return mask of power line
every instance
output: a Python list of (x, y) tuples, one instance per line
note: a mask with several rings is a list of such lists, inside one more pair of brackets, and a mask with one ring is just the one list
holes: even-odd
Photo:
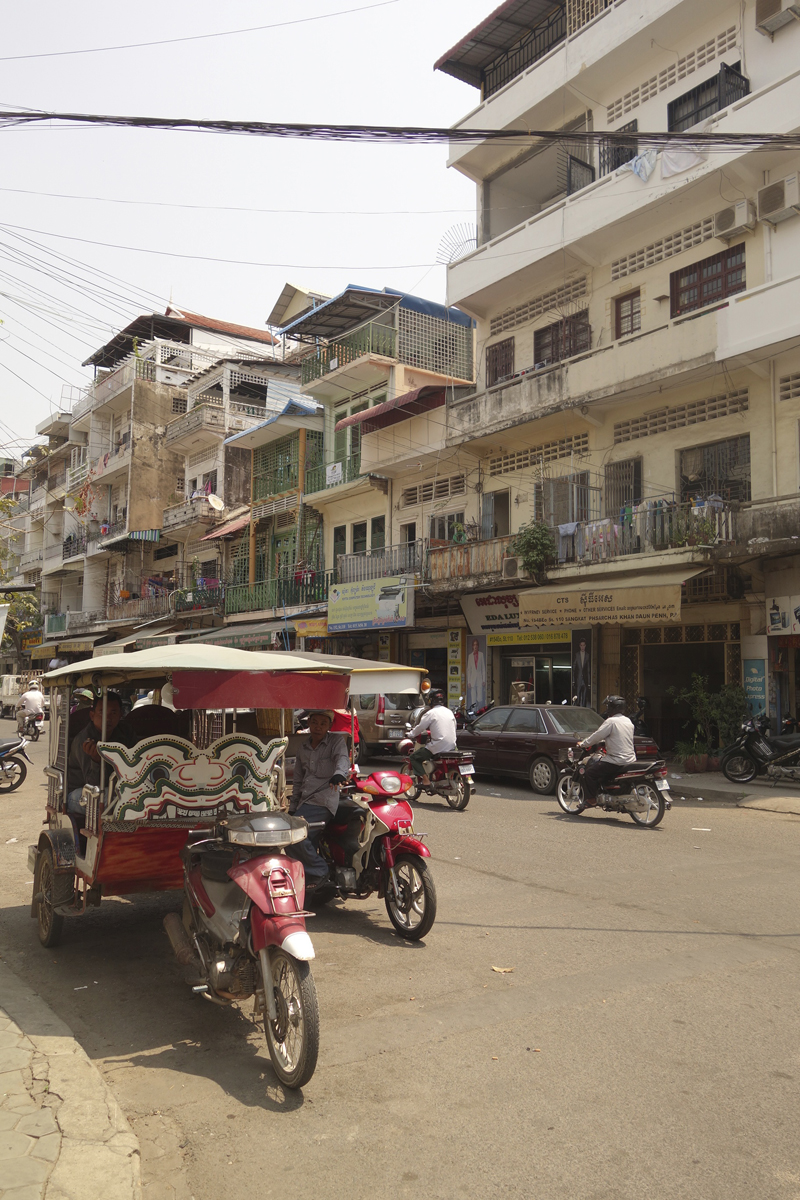
[(349, 9), (271, 24), (205, 34), (200, 34), (136, 43), (61, 51), (8, 56), (0, 57), (0, 62), (19, 61), (47, 58), (103, 53), (212, 39), (235, 36), (319, 21), (362, 12), (391, 5), (399, 2), (399, 0), (378, 0), (378, 2)]

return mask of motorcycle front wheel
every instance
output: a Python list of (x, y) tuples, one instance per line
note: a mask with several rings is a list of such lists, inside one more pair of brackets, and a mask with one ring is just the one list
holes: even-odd
[(661, 821), (666, 811), (665, 801), (662, 793), (648, 784), (636, 788), (637, 794), (648, 804), (645, 811), (628, 813), (637, 825), (654, 829)]
[(24, 761), (15, 757), (11, 757), (4, 760), (0, 766), (0, 793), (9, 793), (20, 787), (27, 777), (27, 767)]
[(453, 770), (448, 777), (448, 789), (446, 793), (446, 798), (449, 806), (455, 810), (462, 811), (467, 807), (471, 794), (470, 780), (462, 776), (458, 770)]
[(570, 774), (565, 774), (559, 779), (556, 791), (557, 800), (562, 810), (569, 815), (580, 815), (585, 809), (583, 784), (576, 782)]
[(754, 779), (758, 772), (757, 764), (745, 751), (735, 751), (722, 764), (722, 772), (729, 781), (746, 783)]
[(408, 940), (419, 940), (429, 932), (435, 920), (437, 907), (436, 891), (434, 881), (424, 860), (417, 855), (403, 855), (396, 859), (394, 871), (397, 895), (391, 879), (387, 881), (385, 904), (389, 918), (398, 934)]
[(281, 1083), (291, 1089), (301, 1088), (310, 1080), (316, 1067), (319, 1047), (319, 1014), (316, 990), (308, 963), (296, 960), (282, 950), (270, 950), (270, 963), (278, 1018), (274, 1021), (265, 1013), (265, 1029), (272, 1066)]

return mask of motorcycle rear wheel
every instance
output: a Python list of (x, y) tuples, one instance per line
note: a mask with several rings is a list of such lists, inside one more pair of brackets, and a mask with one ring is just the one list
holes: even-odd
[(291, 1089), (301, 1088), (310, 1080), (316, 1067), (319, 1047), (319, 1014), (316, 990), (308, 963), (296, 960), (281, 949), (271, 949), (270, 954), (272, 980), (277, 1008), (277, 1019), (274, 1023), (265, 1012), (265, 1030), (272, 1067), (282, 1084)]
[(581, 815), (585, 808), (585, 803), (583, 785), (574, 781), (569, 775), (565, 774), (559, 779), (556, 791), (557, 800), (562, 810), (567, 814), (573, 816)]
[(628, 812), (634, 822), (641, 827), (654, 828), (659, 824), (665, 815), (666, 807), (664, 798), (662, 793), (648, 784), (637, 786), (637, 792), (641, 795), (646, 789), (647, 793), (646, 800), (649, 808), (644, 812)]
[(385, 901), (388, 916), (398, 934), (408, 940), (419, 940), (429, 932), (436, 918), (437, 900), (434, 881), (424, 860), (416, 855), (402, 855), (397, 858), (395, 864), (395, 874), (398, 882), (399, 898), (395, 897), (391, 880), (387, 881)]
[(722, 768), (723, 773), (729, 781), (746, 783), (755, 778), (758, 772), (757, 764), (748, 754), (742, 751), (736, 751), (723, 761)]
[(11, 757), (4, 760), (3, 764), (0, 768), (0, 793), (9, 793), (20, 787), (27, 777), (27, 765), (21, 758)]
[(454, 810), (463, 811), (468, 805), (471, 794), (470, 781), (461, 775), (457, 769), (449, 773), (448, 780), (449, 786), (446, 797), (449, 806)]

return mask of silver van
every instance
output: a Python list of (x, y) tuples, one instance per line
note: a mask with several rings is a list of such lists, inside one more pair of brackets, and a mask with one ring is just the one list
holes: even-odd
[(405, 725), (409, 721), (412, 711), (422, 704), (421, 694), (386, 693), (361, 695), (354, 697), (359, 724), (359, 731), (362, 753), (373, 755), (395, 753), (399, 742), (405, 735)]

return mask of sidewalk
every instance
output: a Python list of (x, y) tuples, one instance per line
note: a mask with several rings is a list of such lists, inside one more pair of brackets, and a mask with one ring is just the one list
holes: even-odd
[(775, 787), (770, 783), (759, 780), (746, 784), (732, 783), (720, 772), (711, 772), (692, 774), (669, 767), (668, 780), (673, 800), (699, 800), (711, 803), (724, 803), (759, 810), (800, 815), (800, 784), (795, 792)]
[(4, 1200), (141, 1200), (139, 1143), (99, 1072), (57, 1015), (0, 961), (0, 1197)]

